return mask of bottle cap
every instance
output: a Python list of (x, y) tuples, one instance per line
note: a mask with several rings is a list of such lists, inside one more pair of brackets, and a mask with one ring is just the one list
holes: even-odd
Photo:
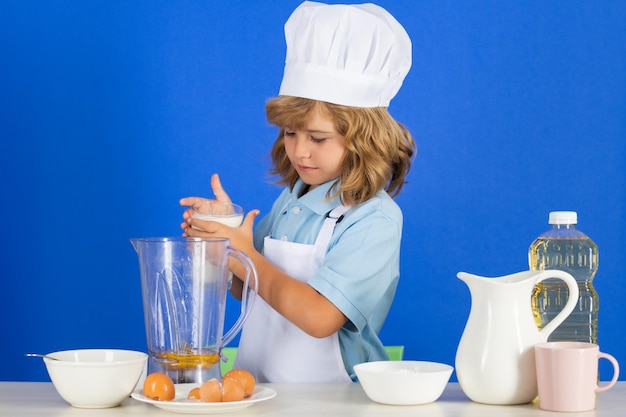
[(577, 212), (573, 211), (553, 211), (555, 212), (550, 212), (549, 217), (549, 224), (556, 225), (577, 224)]

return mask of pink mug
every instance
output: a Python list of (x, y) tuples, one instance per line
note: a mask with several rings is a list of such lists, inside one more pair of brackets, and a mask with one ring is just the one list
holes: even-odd
[[(619, 366), (617, 360), (611, 355), (600, 352), (598, 344), (579, 342), (549, 342), (535, 345), (535, 359), (539, 400), (539, 407), (543, 410), (565, 412), (577, 412), (593, 410), (595, 407), (596, 393), (608, 390), (616, 383), (619, 376)], [(602, 386), (598, 385), (598, 363), (600, 358), (608, 359), (612, 364), (614, 369), (612, 381)]]

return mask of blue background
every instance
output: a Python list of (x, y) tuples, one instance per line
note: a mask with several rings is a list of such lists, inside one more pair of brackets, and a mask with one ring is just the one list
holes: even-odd
[[(279, 190), (268, 175), (268, 153), (277, 131), (265, 121), (264, 102), (278, 92), (285, 55), (283, 24), (300, 1), (161, 1), (5, 0), (0, 4), (0, 159), (1, 231), (0, 380), (49, 380), (42, 361), (23, 357), (24, 353), (86, 347), (112, 347), (146, 350), (137, 261), (129, 237), (180, 234), (180, 196), (210, 195), (209, 176), (218, 171), (230, 196), (248, 210), (255, 208), (267, 213)], [(626, 295), (625, 265), (626, 1), (380, 1), (406, 28), (413, 42), (414, 65), (389, 110), (414, 133), (419, 149), (408, 183), (398, 200), (405, 214), (400, 283), (396, 299), (381, 335), (385, 345), (405, 344), (405, 358), (452, 363), (470, 308), (469, 290), (455, 275), (460, 270), (494, 277), (527, 269), (527, 248), (533, 239), (548, 228), (548, 213), (553, 210), (576, 210), (580, 226), (600, 247), (600, 266), (595, 283), (600, 296), (600, 346), (626, 364), (625, 333)], [(603, 366), (601, 377), (610, 379), (611, 373)]]

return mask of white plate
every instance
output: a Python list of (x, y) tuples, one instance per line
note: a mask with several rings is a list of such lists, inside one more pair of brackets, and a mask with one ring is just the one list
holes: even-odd
[(145, 403), (151, 404), (164, 410), (176, 413), (193, 414), (212, 414), (233, 412), (242, 410), (251, 406), (256, 403), (268, 400), (276, 396), (276, 391), (270, 388), (257, 385), (251, 396), (241, 401), (235, 402), (218, 402), (212, 403), (186, 399), (188, 394), (193, 388), (201, 386), (196, 383), (175, 384), (176, 394), (174, 400), (170, 401), (159, 401), (150, 399), (143, 394), (143, 390), (136, 391), (131, 394), (132, 398)]

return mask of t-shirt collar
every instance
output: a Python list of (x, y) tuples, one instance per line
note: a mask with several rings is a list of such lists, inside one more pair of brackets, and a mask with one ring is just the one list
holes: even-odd
[(294, 201), (298, 201), (305, 206), (319, 215), (323, 215), (342, 204), (338, 196), (329, 200), (327, 198), (327, 194), (335, 182), (335, 180), (332, 180), (326, 183), (322, 184), (311, 190), (299, 198), (298, 195), (301, 189), (307, 185), (299, 179), (296, 183), (291, 193), (291, 199)]

